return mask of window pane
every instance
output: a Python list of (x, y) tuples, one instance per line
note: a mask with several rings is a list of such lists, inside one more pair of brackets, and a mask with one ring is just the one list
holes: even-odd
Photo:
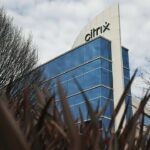
[(80, 107), (84, 120), (87, 120), (88, 116), (88, 115), (85, 103), (83, 103), (78, 106)]
[(70, 108), (71, 110), (72, 115), (74, 120), (79, 118), (79, 114), (78, 107), (76, 106), (74, 106)]
[(126, 116), (126, 119), (129, 120), (132, 116), (132, 106), (128, 105)]
[(100, 96), (100, 87), (99, 87), (86, 91), (86, 95), (88, 98), (90, 100)]
[(93, 68), (97, 68), (101, 67), (101, 64), (100, 59), (98, 59), (96, 60), (91, 62), (86, 64), (86, 65), (83, 66), (84, 70), (84, 74), (85, 73), (89, 71), (95, 69)]
[(112, 71), (112, 63), (104, 59), (101, 59), (101, 67), (102, 67), (111, 71)]
[(130, 78), (130, 70), (125, 68), (124, 69), (124, 77), (129, 78)]
[(83, 96), (80, 94), (73, 96), (68, 98), (68, 102), (70, 106), (79, 104), (80, 103), (85, 102), (83, 100)]
[(110, 123), (110, 120), (105, 118), (102, 118), (102, 124), (103, 128), (107, 131), (108, 128)]
[[(91, 99), (90, 103), (93, 109), (93, 111), (96, 111), (97, 108), (99, 103), (100, 103), (100, 98), (92, 100)], [(100, 109), (100, 104), (99, 107)]]
[(104, 96), (102, 97), (113, 99), (113, 93), (112, 89), (109, 89), (105, 87), (101, 87), (101, 96)]
[(128, 85), (129, 81), (129, 79), (128, 78), (124, 78), (125, 87)]
[(90, 42), (86, 45), (85, 46), (84, 52), (85, 50), (84, 54), (84, 58), (85, 62), (95, 58), (99, 56), (100, 56), (100, 43), (99, 39), (97, 39), (95, 40)]
[(113, 83), (112, 82), (112, 72), (109, 71), (102, 68), (101, 70), (101, 74), (102, 78), (101, 77), (102, 84), (107, 86), (112, 87)]
[(101, 43), (100, 41), (101, 56), (110, 60), (111, 60), (111, 43), (109, 41), (102, 38), (100, 39)]
[(127, 68), (129, 68), (129, 63), (128, 50), (126, 48), (122, 48), (122, 52), (123, 62), (123, 66)]
[[(113, 101), (111, 99), (107, 107), (105, 112), (104, 112), (103, 116), (105, 116), (110, 118), (112, 114), (113, 110)], [(101, 108), (103, 108), (105, 106), (107, 99), (103, 98), (101, 98)]]
[(83, 86), (85, 89), (88, 88), (95, 86), (99, 84), (100, 84), (101, 80), (101, 76), (100, 69), (95, 69), (95, 70), (88, 72), (84, 74), (84, 81)]
[(70, 78), (72, 78), (76, 76), (82, 75), (84, 72), (83, 67), (78, 67), (80, 68), (77, 68), (69, 72)]
[[(74, 79), (70, 79), (72, 80), (68, 80), (68, 95), (70, 95), (80, 92), (78, 87), (75, 82)], [(80, 77), (76, 77), (76, 79), (81, 86), (82, 88), (83, 80), (83, 76), (78, 76)]]

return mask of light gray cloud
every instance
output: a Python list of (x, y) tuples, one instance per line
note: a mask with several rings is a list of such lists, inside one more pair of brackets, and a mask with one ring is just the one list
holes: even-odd
[[(23, 28), (24, 34), (29, 35), (27, 34), (32, 33), (34, 42), (38, 47), (39, 59), (39, 65), (63, 53), (71, 48), (75, 38), (83, 27), (85, 25), (89, 22), (88, 21), (108, 7), (112, 4), (118, 0), (115, 0), (67, 0), (1, 0), (1, 5), (5, 8), (9, 15), (14, 17), (14, 23), (19, 26)], [(149, 0), (120, 0), (121, 24), (122, 44), (126, 47), (130, 49), (130, 55), (131, 69), (133, 70), (138, 67), (141, 67), (146, 65), (145, 57), (150, 57), (149, 43), (150, 27), (150, 14), (149, 10), (150, 2)]]

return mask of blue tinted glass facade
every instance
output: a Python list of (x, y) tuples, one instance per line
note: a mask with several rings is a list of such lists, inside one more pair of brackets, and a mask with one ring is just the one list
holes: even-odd
[[(78, 119), (80, 118), (79, 113), (79, 107), (81, 110), (85, 121), (89, 120), (88, 112), (86, 108), (85, 102), (82, 94), (78, 87), (75, 83), (74, 78), (78, 81), (84, 92), (88, 98), (94, 111), (99, 103), (99, 109), (103, 108), (107, 100), (110, 99), (110, 102), (105, 112), (101, 118), (102, 125), (106, 130), (108, 126), (114, 106), (113, 99), (113, 82), (112, 73), (111, 42), (103, 38), (98, 38), (76, 48), (56, 58), (41, 66), (44, 76), (44, 80), (42, 83), (43, 86), (48, 85), (52, 92), (56, 94), (56, 103), (58, 108), (61, 109), (61, 104), (56, 81), (59, 79), (66, 93), (68, 103), (71, 109), (74, 118)], [(124, 77), (124, 81), (125, 87), (130, 79), (128, 53), (128, 49), (122, 48), (123, 65)], [(131, 116), (132, 112), (131, 105), (131, 93), (129, 92), (126, 98), (126, 104), (128, 100), (130, 105), (128, 109), (127, 116), (127, 120)]]
[[(122, 53), (123, 63), (123, 67), (124, 81), (124, 87), (126, 87), (130, 79), (130, 73), (129, 62), (128, 49), (127, 49), (123, 47), (122, 48)], [(126, 116), (127, 120), (132, 116), (132, 107), (131, 94), (131, 90), (130, 92), (129, 90), (128, 95), (125, 100), (126, 104), (129, 103)]]
[(85, 121), (89, 119), (88, 114), (84, 100), (80, 90), (78, 88), (74, 81), (74, 77), (78, 81), (88, 98), (94, 110), (95, 110), (98, 103), (101, 109), (104, 106), (108, 98), (110, 99), (110, 103), (106, 111), (101, 119), (102, 123), (107, 130), (107, 124), (109, 123), (110, 119), (113, 109), (113, 90), (112, 69), (111, 46), (111, 42), (102, 38), (98, 38), (89, 42), (79, 47), (74, 49), (63, 55), (62, 55), (42, 66), (41, 66), (44, 72), (45, 78), (46, 79), (43, 84), (49, 83), (51, 88), (56, 94), (56, 101), (59, 108), (60, 104), (60, 98), (57, 91), (57, 87), (56, 80), (59, 79), (67, 95), (68, 103), (75, 118), (79, 118), (79, 108), (80, 106)]

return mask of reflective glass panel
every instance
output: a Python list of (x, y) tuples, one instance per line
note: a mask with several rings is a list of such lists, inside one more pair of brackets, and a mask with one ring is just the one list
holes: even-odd
[(126, 48), (122, 48), (122, 52), (123, 62), (123, 66), (127, 68), (129, 68), (129, 63), (128, 50)]
[(108, 86), (108, 87), (112, 87), (113, 83), (112, 82), (112, 72), (109, 71), (105, 69), (101, 68), (101, 80), (102, 84)]
[(86, 88), (84, 89), (89, 88), (95, 86), (101, 83), (101, 74), (100, 69), (97, 69), (90, 71), (84, 74), (84, 79), (83, 88)]
[(83, 47), (85, 48), (84, 51), (84, 60), (85, 62), (95, 58), (99, 56), (100, 56), (100, 41), (101, 40), (98, 39), (94, 40), (90, 42), (86, 45)]
[(100, 46), (101, 52), (100, 50), (101, 54), (100, 55), (105, 58), (111, 60), (111, 42), (109, 42), (109, 41), (102, 38), (100, 38)]

